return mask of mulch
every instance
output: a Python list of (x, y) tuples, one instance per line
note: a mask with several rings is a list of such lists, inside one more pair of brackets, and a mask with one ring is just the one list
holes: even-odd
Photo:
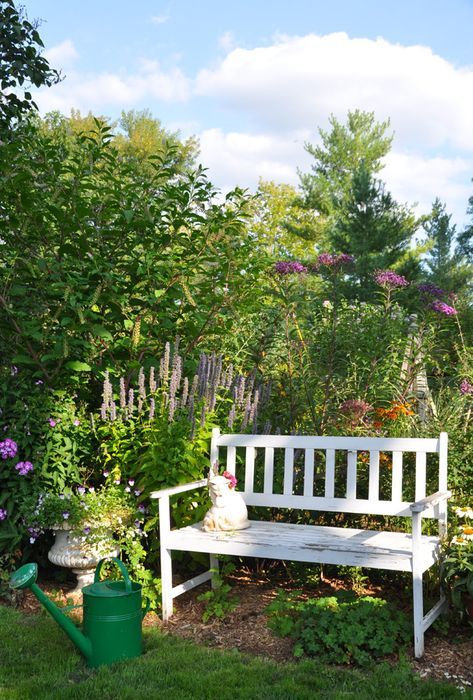
[[(280, 589), (301, 590), (302, 586), (298, 586), (287, 577), (270, 576), (242, 569), (230, 575), (227, 579), (232, 586), (232, 595), (238, 599), (238, 607), (223, 619), (212, 619), (203, 624), (204, 604), (196, 599), (207, 587), (200, 587), (176, 598), (174, 616), (165, 624), (155, 613), (148, 613), (143, 624), (148, 627), (159, 627), (164, 633), (186, 639), (198, 644), (225, 650), (237, 650), (246, 654), (274, 660), (279, 663), (294, 661), (291, 639), (275, 637), (268, 627), (265, 609)], [(414, 659), (412, 648), (408, 649), (408, 658), (413, 671), (423, 678), (430, 678), (450, 682), (463, 689), (473, 688), (473, 638), (469, 626), (443, 634), (431, 628), (426, 632), (424, 657), (419, 660)], [(70, 587), (47, 581), (39, 582), (45, 593), (64, 604), (79, 601), (71, 599)], [(408, 608), (408, 602), (399, 590), (368, 584), (358, 592), (368, 595), (380, 595), (388, 599), (404, 600), (404, 607)], [(309, 590), (307, 595), (333, 595), (334, 591), (346, 586), (346, 582), (330, 577)], [(15, 603), (17, 607), (27, 614), (37, 613), (41, 605), (30, 591), (22, 591)], [(79, 608), (70, 613), (79, 620), (81, 613)], [(394, 657), (389, 661), (396, 662)]]

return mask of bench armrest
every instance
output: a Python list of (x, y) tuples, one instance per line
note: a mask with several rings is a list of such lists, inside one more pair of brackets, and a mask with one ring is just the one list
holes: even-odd
[(208, 482), (206, 478), (197, 481), (168, 488), (157, 491), (150, 492), (150, 498), (157, 499), (181, 493), (206, 486)]
[(452, 494), (451, 491), (447, 491), (441, 492), (439, 491), (414, 503), (410, 504), (410, 508), (413, 513), (420, 513), (427, 509), (436, 505), (440, 503), (441, 501), (446, 500), (451, 497)]

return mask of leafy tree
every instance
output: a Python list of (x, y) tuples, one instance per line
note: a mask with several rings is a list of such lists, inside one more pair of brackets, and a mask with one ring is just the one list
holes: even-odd
[(168, 338), (179, 334), (188, 347), (218, 345), (218, 339), (230, 329), (235, 312), (253, 297), (252, 281), (264, 262), (246, 234), (246, 224), (251, 212), (251, 199), (238, 189), (228, 194), (224, 203), (215, 203), (216, 192), (200, 167), (175, 176), (176, 154), (171, 146), (161, 157), (153, 156), (145, 161), (150, 167), (144, 170), (139, 162), (125, 157), (115, 145), (110, 126), (97, 121), (94, 132), (63, 137), (55, 131), (41, 130), (27, 124), (21, 139), (1, 145), (0, 176), (2, 191), (0, 215), (0, 348), (6, 364), (13, 364), (54, 386), (92, 370), (97, 377), (107, 366), (126, 371), (155, 354)]
[(36, 27), (26, 19), (22, 8), (17, 9), (13, 0), (0, 0), (0, 134), (6, 135), (14, 125), (36, 106), (29, 91), (31, 84), (38, 88), (44, 85), (50, 86), (61, 80), (58, 72), (50, 68), (49, 64), (45, 57), (41, 55), (41, 50), (44, 46)]
[(382, 167), (382, 159), (390, 150), (392, 137), (385, 135), (390, 121), (376, 122), (374, 113), (356, 110), (348, 113), (346, 124), (342, 124), (332, 115), (329, 120), (331, 128), (330, 132), (319, 129), (321, 144), (316, 146), (306, 142), (305, 148), (314, 158), (310, 173), (300, 174), (300, 186), (306, 207), (315, 210), (327, 226), (342, 208), (350, 194), (354, 174), (362, 165), (369, 174), (377, 173)]
[(363, 163), (353, 175), (351, 190), (346, 199), (345, 206), (339, 214), (338, 220), (330, 233), (331, 242), (335, 249), (354, 256), (354, 266), (344, 285), (345, 294), (364, 300), (371, 300), (376, 286), (373, 280), (373, 272), (377, 269), (394, 268), (406, 275), (412, 280), (420, 275), (420, 256), (424, 248), (412, 246), (413, 237), (419, 226), (419, 221), (408, 207), (397, 204), (381, 181), (373, 177)]
[(471, 268), (465, 264), (465, 258), (457, 243), (456, 227), (451, 224), (451, 215), (447, 214), (445, 205), (437, 197), (432, 206), (432, 212), (424, 227), (428, 237), (427, 241), (430, 247), (425, 263), (429, 281), (446, 291), (460, 293), (467, 288), (471, 278)]
[[(295, 188), (287, 184), (278, 184), (272, 181), (266, 181), (260, 180), (257, 192), (256, 210), (252, 229), (257, 237), (257, 244), (263, 246), (270, 256), (277, 259), (283, 256), (292, 255), (296, 257), (305, 257), (314, 247), (317, 241), (316, 232), (316, 218), (310, 210), (305, 209), (300, 206), (300, 199)], [(297, 234), (292, 233), (296, 230)]]

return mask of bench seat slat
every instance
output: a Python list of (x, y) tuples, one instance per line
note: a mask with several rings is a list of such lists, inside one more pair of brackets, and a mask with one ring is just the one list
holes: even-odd
[[(408, 571), (412, 571), (412, 538), (410, 534), (402, 533), (364, 530), (272, 522), (251, 521), (251, 525), (248, 529), (225, 533), (221, 532), (209, 533), (201, 530), (201, 523), (172, 531), (167, 538), (167, 547), (173, 549), (242, 556), (261, 557), (299, 561), (369, 567)], [(439, 537), (422, 536), (419, 551), (422, 569), (426, 569), (434, 563), (439, 545)]]

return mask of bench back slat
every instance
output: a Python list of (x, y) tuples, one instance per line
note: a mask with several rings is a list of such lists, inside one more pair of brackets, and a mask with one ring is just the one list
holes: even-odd
[(391, 497), (393, 501), (402, 501), (402, 476), (403, 453), (399, 451), (394, 451), (392, 457), (392, 497)]
[(346, 496), (347, 499), (356, 499), (357, 475), (357, 454), (356, 450), (349, 450), (347, 456), (347, 473)]
[(283, 493), (286, 495), (293, 495), (294, 475), (294, 448), (288, 448), (285, 450), (284, 465), (284, 476)]
[(326, 461), (325, 484), (325, 498), (334, 498), (335, 480), (335, 451), (332, 447), (326, 450)]
[[(239, 475), (240, 483), (238, 488), (243, 494), (247, 504), (251, 505), (374, 514), (410, 516), (409, 502), (403, 499), (414, 496), (410, 489), (415, 489), (415, 501), (425, 497), (427, 478), (427, 454), (438, 453), (438, 485), (434, 490), (447, 490), (447, 435), (442, 433), (439, 439), (429, 438), (387, 438), (222, 434), (215, 428), (212, 435), (211, 457), (218, 460), (219, 449), (226, 453), (226, 470), (236, 474), (238, 448), (244, 448), (244, 477)], [(415, 475), (412, 469), (414, 459), (404, 460), (404, 453), (415, 455)], [(403, 486), (406, 469), (412, 474)], [(381, 461), (383, 465), (383, 479), (381, 483)], [(264, 475), (259, 471), (264, 461)], [(284, 450), (284, 460), (279, 462)], [(279, 456), (276, 463), (276, 450)], [(325, 467), (325, 474), (320, 472)], [(319, 495), (322, 488), (324, 495)]]
[(255, 448), (252, 446), (247, 446), (246, 449), (245, 486), (245, 492), (252, 492), (254, 489), (254, 474), (255, 452)]
[(273, 490), (274, 468), (274, 448), (268, 447), (265, 451), (264, 474), (264, 494), (272, 494)]
[(311, 449), (306, 449), (304, 456), (304, 482), (303, 495), (309, 497), (313, 497), (314, 475), (314, 451)]
[(368, 493), (370, 501), (375, 501), (379, 500), (379, 450), (374, 450), (370, 452), (369, 467), (369, 493)]

